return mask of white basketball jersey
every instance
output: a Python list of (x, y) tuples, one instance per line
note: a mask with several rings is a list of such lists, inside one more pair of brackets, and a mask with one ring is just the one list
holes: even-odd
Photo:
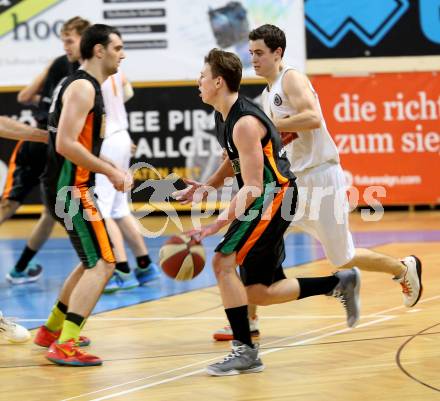
[(111, 76), (103, 83), (101, 87), (106, 115), (106, 123), (105, 136), (108, 137), (117, 132), (123, 130), (127, 130), (129, 125), (128, 122), (127, 114), (124, 103), (124, 97), (122, 79), (120, 72), (118, 72)]
[[(337, 148), (327, 129), (322, 113), (317, 94), (309, 81), (310, 87), (316, 98), (321, 118), (321, 128), (297, 132), (298, 137), (286, 146), (286, 150), (288, 158), (291, 164), (291, 169), (293, 173), (303, 171), (317, 166), (327, 162), (339, 163), (339, 157)], [(282, 88), (282, 81), (285, 74), (291, 67), (284, 67), (277, 79), (273, 84), (270, 90), (266, 87), (262, 94), (262, 101), (264, 110), (268, 116), (272, 118), (281, 119), (298, 113), (290, 103)]]

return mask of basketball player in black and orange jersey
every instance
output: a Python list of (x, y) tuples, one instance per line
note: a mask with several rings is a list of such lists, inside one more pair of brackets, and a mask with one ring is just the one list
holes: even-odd
[[(360, 281), (358, 269), (353, 269), (327, 277), (287, 279), (282, 268), (285, 253), (283, 236), (295, 213), (297, 190), (294, 176), (290, 171), (290, 165), (282, 148), (281, 139), (274, 125), (261, 109), (238, 94), (242, 73), (242, 64), (236, 54), (214, 49), (207, 56), (198, 82), (202, 101), (216, 108), (215, 120), (218, 140), (228, 156), (205, 185), (216, 188), (224, 184), (224, 178), (235, 176), (240, 189), (231, 201), (230, 206), (219, 215), (215, 222), (187, 233), (199, 240), (216, 233), (223, 227), (231, 223), (225, 235), (215, 250), (213, 265), (226, 314), (234, 335), (232, 352), (221, 362), (210, 365), (207, 369), (209, 375), (220, 376), (263, 371), (264, 366), (258, 356), (258, 347), (252, 343), (248, 318), (248, 301), (261, 305), (282, 303), (316, 295), (326, 294), (340, 297), (346, 308), (349, 326), (353, 326), (359, 318), (359, 293)], [(192, 181), (188, 188), (174, 193), (174, 197), (184, 203), (200, 200), (208, 188)], [(240, 265), (241, 281), (236, 272), (236, 265)]]
[[(17, 98), (19, 102), (24, 104), (37, 103), (36, 111), (34, 115), (39, 128), (46, 129), (47, 125), (48, 113), (52, 98), (52, 94), (61, 79), (69, 75), (79, 67), (80, 51), (79, 46), (82, 33), (90, 26), (90, 22), (80, 17), (74, 17), (65, 22), (61, 29), (61, 39), (63, 43), (65, 54), (57, 58), (30, 84), (20, 91)], [(0, 206), (0, 224), (13, 215), (29, 193), (40, 183), (40, 177), (45, 169), (47, 148), (46, 144), (25, 141), (18, 143), (10, 159), (7, 179)], [(54, 221), (49, 212), (44, 208), (41, 215), (30, 236), (20, 256), (15, 264), (6, 275), (7, 280), (12, 284), (23, 284), (35, 281), (40, 277), (43, 269), (41, 265), (32, 262), (33, 258), (48, 239), (54, 226)]]
[[(3, 138), (17, 140), (36, 141), (46, 143), (48, 138), (47, 131), (32, 127), (28, 125), (20, 123), (8, 117), (0, 116), (0, 137)], [(0, 333), (9, 341), (15, 343), (20, 343), (28, 341), (31, 336), (28, 330), (24, 327), (4, 317), (0, 310)]]
[[(80, 42), (82, 33), (90, 26), (90, 22), (77, 15), (65, 22), (62, 27), (61, 34), (65, 54), (55, 59), (48, 68), (44, 71), (29, 85), (19, 92), (18, 99), (21, 103), (29, 103), (39, 99), (35, 117), (40, 127), (47, 127), (47, 117), (52, 98), (52, 93), (60, 80), (79, 68), (80, 63)], [(9, 181), (4, 193), (8, 193), (9, 199), (3, 203), (5, 207), (15, 199), (14, 209), (9, 209), (6, 217), (10, 217), (26, 195), (38, 183), (46, 162), (46, 146), (27, 142), (17, 145), (18, 152), (11, 157)], [(130, 271), (126, 259), (117, 260), (114, 275), (109, 282), (106, 288), (107, 292), (131, 288), (132, 285), (142, 285), (158, 277), (158, 268), (151, 260), (143, 240), (124, 219), (109, 219), (106, 224), (111, 224), (114, 232), (113, 245), (116, 245), (115, 238), (119, 238), (123, 235), (130, 245), (135, 246), (137, 266), (135, 270), (136, 280), (123, 280)], [(36, 281), (40, 276), (43, 269), (40, 264), (32, 263), (34, 257), (50, 236), (55, 222), (45, 207), (30, 237), (15, 265), (6, 275), (7, 280), (12, 284), (22, 284)], [(107, 122), (106, 127), (110, 126), (114, 129), (114, 124), (119, 114), (113, 108), (106, 115)], [(97, 189), (99, 189), (100, 179), (104, 181), (106, 186), (111, 185), (105, 177), (97, 176)], [(52, 342), (49, 336), (46, 341), (41, 341), (38, 345), (48, 347)], [(123, 86), (124, 94), (132, 92), (131, 87), (128, 82)], [(102, 89), (105, 103), (106, 99), (106, 83)], [(0, 224), (2, 220), (2, 211), (0, 207)], [(65, 314), (66, 310), (61, 310), (57, 313)], [(37, 92), (42, 85), (41, 93)], [(132, 238), (137, 238), (133, 243)], [(118, 223), (117, 228), (114, 221)]]
[[(46, 355), (49, 360), (61, 365), (86, 366), (103, 364), (101, 359), (80, 350), (79, 345), (90, 342), (80, 335), (83, 324), (93, 309), (106, 283), (113, 273), (115, 261), (109, 237), (104, 223), (95, 205), (92, 190), (94, 183), (94, 172), (106, 175), (118, 191), (128, 190), (132, 182), (129, 173), (98, 157), (105, 128), (102, 123), (105, 117), (100, 86), (108, 77), (116, 72), (121, 61), (124, 57), (123, 44), (119, 33), (116, 29), (106, 25), (96, 24), (87, 29), (82, 36), (80, 48), (83, 61), (82, 67), (63, 81), (56, 89), (49, 114), (49, 129), (48, 160), (43, 177), (44, 199), (46, 206), (54, 217), (64, 225), (81, 262), (67, 278), (61, 290), (57, 303), (61, 307), (53, 309), (45, 325), (36, 333), (36, 343), (39, 336), (48, 336), (48, 326), (60, 328), (50, 333), (57, 340), (52, 343)], [(56, 313), (62, 309), (67, 309), (66, 315)]]

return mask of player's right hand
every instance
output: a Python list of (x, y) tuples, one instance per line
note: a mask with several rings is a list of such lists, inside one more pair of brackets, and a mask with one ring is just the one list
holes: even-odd
[(204, 191), (204, 184), (196, 181), (184, 178), (183, 181), (187, 184), (187, 188), (178, 191), (172, 192), (172, 197), (180, 202), (181, 205), (192, 203), (198, 203), (202, 201), (207, 195), (208, 190)]

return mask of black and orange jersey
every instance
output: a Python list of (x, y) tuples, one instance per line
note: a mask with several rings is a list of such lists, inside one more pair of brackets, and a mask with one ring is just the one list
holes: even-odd
[(49, 69), (40, 94), (40, 100), (37, 106), (37, 110), (34, 114), (39, 128), (46, 129), (48, 121), (48, 115), (52, 99), (53, 92), (61, 80), (71, 74), (80, 67), (78, 62), (70, 63), (66, 55), (62, 55), (53, 61)]
[(85, 71), (80, 69), (76, 71), (71, 75), (61, 82), (55, 90), (52, 104), (50, 110), (48, 124), (49, 138), (46, 169), (42, 177), (43, 184), (46, 191), (51, 192), (55, 195), (62, 188), (66, 186), (87, 187), (89, 188), (94, 186), (94, 173), (80, 166), (74, 164), (56, 152), (56, 137), (58, 134), (58, 126), (63, 105), (62, 100), (63, 94), (68, 86), (73, 82), (80, 79), (84, 79), (90, 81), (94, 87), (95, 91), (94, 107), (88, 113), (83, 129), (79, 135), (78, 140), (85, 148), (95, 156), (99, 157), (101, 147), (104, 135), (105, 127), (103, 123), (105, 116), (104, 109), (104, 105), (99, 82), (93, 77)]
[(233, 130), (236, 123), (241, 117), (249, 115), (256, 117), (266, 128), (266, 134), (261, 140), (264, 164), (262, 180), (263, 188), (263, 193), (252, 202), (242, 217), (237, 215), (235, 219), (231, 224), (215, 251), (228, 255), (236, 252), (236, 261), (239, 266), (244, 284), (248, 285), (260, 283), (268, 286), (285, 277), (282, 270), (281, 265), (285, 257), (285, 252), (283, 236), (293, 217), (296, 208), (297, 192), (294, 175), (290, 172), (290, 164), (282, 147), (280, 136), (272, 122), (260, 108), (247, 99), (239, 96), (237, 100), (231, 108), (225, 122), (219, 112), (215, 114), (217, 137), (222, 147), (226, 150), (240, 188), (243, 186), (239, 154), (233, 140)]
[(83, 70), (78, 70), (63, 81), (54, 91), (53, 101), (49, 113), (49, 119), (48, 124), (49, 138), (46, 169), (42, 177), (44, 202), (52, 216), (64, 226), (75, 249), (85, 268), (93, 268), (101, 258), (108, 263), (115, 263), (111, 242), (104, 223), (96, 206), (94, 197), (89, 190), (94, 186), (94, 173), (81, 166), (76, 165), (56, 152), (56, 137), (60, 134), (58, 125), (63, 105), (62, 96), (68, 86), (76, 80), (83, 79), (90, 81), (95, 89), (95, 97), (94, 104), (87, 116), (82, 130), (79, 135), (78, 140), (89, 152), (98, 157), (100, 152), (105, 130), (103, 121), (105, 117), (103, 100), (100, 85), (96, 79)]
[(290, 164), (283, 149), (281, 139), (279, 134), (272, 122), (261, 109), (247, 98), (239, 96), (237, 100), (233, 105), (225, 121), (223, 120), (222, 115), (218, 112), (215, 113), (216, 132), (219, 143), (226, 150), (236, 177), (240, 189), (243, 185), (240, 166), (239, 154), (233, 140), (233, 130), (235, 125), (240, 118), (247, 115), (254, 116), (263, 124), (267, 131), (265, 137), (261, 140), (264, 156), (263, 188), (270, 184), (279, 187), (284, 185), (295, 178), (290, 169)]
[(3, 199), (7, 199), (22, 203), (31, 191), (40, 184), (40, 177), (46, 165), (46, 159), (47, 145), (44, 143), (25, 141), (20, 141), (17, 144), (10, 158), (8, 168), (8, 173), (2, 197)]

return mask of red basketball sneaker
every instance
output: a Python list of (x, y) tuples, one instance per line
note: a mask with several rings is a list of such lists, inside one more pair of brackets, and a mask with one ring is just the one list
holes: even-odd
[(56, 341), (51, 344), (46, 354), (46, 358), (51, 361), (55, 363), (60, 365), (77, 366), (81, 367), (86, 366), (93, 366), (102, 365), (102, 360), (98, 357), (87, 353), (81, 350), (73, 338), (67, 342), (63, 343)]
[[(58, 340), (62, 330), (54, 331), (50, 331), (47, 327), (43, 325), (38, 330), (34, 338), (34, 343), (39, 346), (48, 348), (54, 341)], [(91, 342), (89, 338), (84, 336), (79, 336), (78, 346), (82, 347), (90, 345)]]

